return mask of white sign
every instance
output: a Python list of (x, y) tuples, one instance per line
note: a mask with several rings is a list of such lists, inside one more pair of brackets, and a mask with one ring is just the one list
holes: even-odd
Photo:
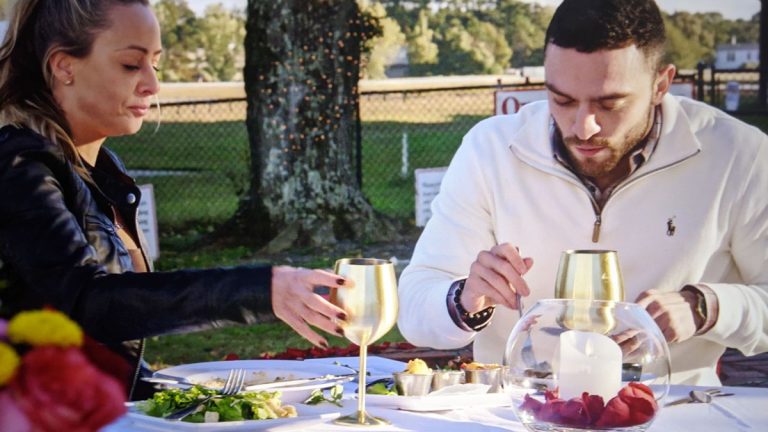
[[(514, 89), (510, 90), (503, 90), (495, 91), (494, 96), (495, 115), (515, 114), (524, 105), (531, 102), (547, 99), (547, 91), (544, 89)], [(669, 93), (673, 95), (682, 96), (694, 98), (694, 83), (690, 82), (681, 82), (670, 85)]]
[(726, 111), (737, 111), (739, 106), (740, 92), (740, 87), (739, 82), (733, 81), (729, 81), (726, 85), (725, 103), (725, 107)]
[(414, 170), (415, 182), (415, 214), (416, 226), (424, 227), (431, 216), (431, 203), (439, 191), (441, 183), (447, 169), (447, 167), (441, 167), (437, 168), (427, 168)]
[(155, 202), (153, 188), (152, 184), (139, 185), (142, 196), (138, 208), (138, 224), (143, 233), (147, 243), (149, 257), (153, 261), (159, 257), (159, 249), (158, 232)]
[(543, 89), (518, 89), (516, 90), (503, 90), (495, 92), (495, 114), (500, 115), (513, 114), (519, 111), (522, 106), (528, 103), (540, 100), (547, 100), (547, 92)]

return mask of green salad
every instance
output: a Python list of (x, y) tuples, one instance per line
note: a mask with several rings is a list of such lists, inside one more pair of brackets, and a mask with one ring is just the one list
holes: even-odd
[[(295, 417), (297, 413), (295, 407), (288, 405), (283, 406), (280, 400), (280, 392), (261, 391), (241, 393), (234, 396), (216, 396), (200, 406), (197, 411), (184, 418), (183, 421), (195, 423), (274, 419), (288, 417)], [(156, 417), (165, 417), (171, 413), (189, 406), (209, 395), (217, 395), (216, 391), (196, 386), (185, 390), (172, 388), (155, 393), (152, 399), (135, 403), (136, 407), (145, 414)]]

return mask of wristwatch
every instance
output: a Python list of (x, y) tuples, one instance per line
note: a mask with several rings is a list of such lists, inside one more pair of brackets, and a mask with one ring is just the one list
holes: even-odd
[[(699, 290), (693, 287), (685, 287), (684, 290), (693, 293), (696, 297), (696, 302), (694, 312), (701, 321), (701, 328), (706, 324), (708, 316), (708, 312), (705, 295)], [(697, 331), (701, 329), (698, 327)]]

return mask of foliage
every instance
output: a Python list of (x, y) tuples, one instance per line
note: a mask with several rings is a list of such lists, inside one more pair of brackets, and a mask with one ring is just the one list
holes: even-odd
[(430, 28), (429, 15), (425, 9), (419, 12), (418, 20), (410, 31), (407, 32), (409, 61), (411, 66), (428, 65), (436, 64), (438, 60), (438, 48), (434, 40), (434, 30)]
[[(456, 0), (442, 1), (440, 9), (433, 11), (430, 0), (357, 0), (363, 7), (368, 24), (375, 26), (374, 35), (363, 45), (362, 74), (369, 78), (384, 78), (387, 67), (402, 47), (407, 48), (411, 76), (444, 74), (499, 73), (510, 67), (535, 66), (543, 64), (545, 31), (554, 11), (554, 7), (518, 0)], [(240, 12), (227, 11), (219, 4), (211, 6), (202, 17), (195, 17), (185, 0), (157, 0), (155, 7), (161, 24), (163, 41), (166, 50), (161, 63), (163, 81), (205, 80), (210, 81), (240, 79), (239, 71), (243, 56), (244, 15)], [(757, 41), (759, 34), (759, 13), (748, 20), (728, 20), (719, 13), (677, 12), (673, 14), (663, 13), (667, 27), (669, 40), (668, 57), (681, 69), (694, 68), (699, 61), (713, 62), (717, 44), (729, 43), (733, 38), (740, 43)], [(500, 35), (506, 42), (506, 46), (497, 40)]]
[(435, 74), (449, 75), (458, 74), (489, 74), (502, 73), (509, 63), (512, 53), (502, 33), (491, 23), (479, 20), (473, 16), (465, 17), (453, 17), (447, 15), (447, 25), (440, 28), (441, 32), (438, 42), (439, 56), (439, 62), (433, 70)]
[(188, 5), (186, 0), (159, 0), (154, 6), (155, 12), (161, 25), (161, 40), (164, 50), (159, 63), (159, 76), (162, 81), (194, 81), (198, 79), (197, 66), (194, 62), (199, 45), (199, 23), (194, 13)]
[(200, 46), (204, 48), (204, 60), (201, 71), (206, 81), (229, 81), (240, 77), (239, 73), (244, 54), (245, 19), (242, 12), (227, 11), (221, 3), (208, 6), (200, 23)]
[(365, 64), (363, 70), (363, 76), (368, 78), (377, 79), (386, 78), (385, 69), (396, 57), (401, 48), (405, 46), (405, 37), (400, 26), (397, 21), (386, 16), (386, 12), (383, 6), (379, 2), (371, 3), (366, 8), (361, 8), (361, 12), (368, 15), (377, 21), (379, 28), (379, 34), (367, 40), (366, 44)]
[(182, 81), (225, 81), (237, 78), (243, 55), (244, 24), (245, 20), (242, 12), (227, 11), (221, 3), (208, 6), (202, 17), (196, 17), (186, 0), (159, 0), (153, 5), (161, 27), (161, 39), (164, 49), (160, 64), (160, 79), (167, 82)]
[(6, 9), (8, 6), (8, 0), (0, 0), (0, 20), (4, 20), (7, 18)]

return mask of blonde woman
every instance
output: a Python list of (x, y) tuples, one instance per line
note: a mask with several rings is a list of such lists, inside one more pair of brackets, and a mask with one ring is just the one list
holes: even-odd
[(107, 137), (137, 133), (159, 87), (155, 69), (162, 52), (159, 26), (147, 0), (17, 0), (0, 53), (0, 124), (5, 125), (0, 131), (0, 256), (7, 274), (6, 286), (0, 290), (3, 315), (48, 304), (72, 316), (93, 337), (132, 362), (135, 370), (124, 380), (134, 399), (145, 397), (150, 389), (138, 388), (144, 337), (166, 333), (208, 328), (234, 323), (251, 324), (279, 317), (315, 345), (328, 347), (325, 339), (308, 326), (341, 335), (337, 320), (345, 318), (343, 311), (312, 292), (315, 286), (348, 287), (352, 285), (333, 273), (296, 268), (263, 266), (151, 273), (136, 220), (140, 193), (119, 159), (102, 145)]

